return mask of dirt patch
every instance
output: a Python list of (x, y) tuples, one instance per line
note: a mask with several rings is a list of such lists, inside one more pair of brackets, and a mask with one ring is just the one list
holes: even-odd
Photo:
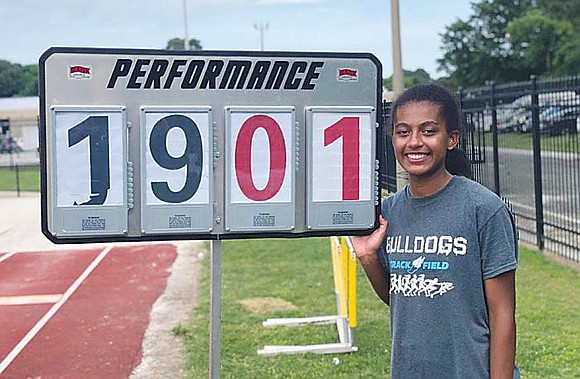
[(180, 325), (188, 325), (190, 315), (193, 308), (197, 303), (199, 280), (201, 269), (200, 259), (204, 256), (199, 253), (204, 252), (203, 243), (199, 241), (185, 241), (183, 242), (174, 242), (178, 249), (178, 256), (172, 267), (172, 272), (169, 278), (165, 292), (154, 305), (150, 317), (150, 324), (145, 334), (143, 342), (143, 356), (141, 362), (130, 375), (130, 379), (144, 379), (179, 378), (183, 376), (183, 365), (185, 357), (185, 350), (182, 337), (173, 334), (173, 328)]
[(248, 298), (240, 301), (240, 304), (247, 310), (252, 313), (257, 314), (261, 314), (273, 312), (284, 311), (288, 311), (298, 309), (295, 305), (289, 302), (279, 298), (271, 297), (262, 297), (258, 298)]

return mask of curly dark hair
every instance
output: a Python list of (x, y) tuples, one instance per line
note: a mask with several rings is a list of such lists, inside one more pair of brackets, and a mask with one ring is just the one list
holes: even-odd
[[(401, 107), (412, 102), (428, 102), (436, 105), (439, 109), (439, 114), (445, 121), (447, 132), (462, 131), (462, 125), (459, 107), (453, 94), (444, 87), (433, 83), (415, 85), (409, 88), (395, 100), (391, 109), (391, 120), (394, 124), (397, 111)], [(446, 159), (446, 168), (451, 174), (465, 176), (472, 179), (472, 173), (470, 161), (464, 151), (457, 147), (452, 150), (447, 152)]]
[(440, 114), (446, 121), (448, 134), (455, 130), (461, 131), (461, 120), (458, 105), (452, 93), (444, 87), (433, 83), (421, 84), (415, 85), (407, 89), (404, 93), (400, 95), (394, 103), (391, 110), (391, 120), (394, 121), (397, 110), (402, 106), (411, 102), (429, 102), (438, 105)]

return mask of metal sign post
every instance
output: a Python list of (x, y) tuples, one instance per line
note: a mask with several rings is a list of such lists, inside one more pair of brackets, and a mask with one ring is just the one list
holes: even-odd
[(221, 332), (221, 272), (222, 250), (222, 240), (211, 241), (211, 256), (210, 264), (211, 268), (210, 279), (210, 311), (209, 334), (209, 379), (220, 379), (220, 354), (221, 344), (220, 340)]

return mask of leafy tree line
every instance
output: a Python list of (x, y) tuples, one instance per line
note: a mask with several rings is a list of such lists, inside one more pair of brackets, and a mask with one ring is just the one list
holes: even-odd
[[(176, 51), (181, 50), (185, 50), (185, 48), (184, 39), (180, 38), (174, 38), (170, 40), (169, 40), (166, 46), (166, 50), (171, 50)], [(203, 50), (201, 43), (198, 39), (193, 38), (189, 40), (189, 49), (191, 50), (198, 51)]]
[(472, 4), (473, 14), (466, 20), (458, 20), (447, 27), (441, 35), (443, 56), (438, 61), (439, 69), (448, 75), (443, 81), (451, 86), (474, 86), (483, 85), (486, 81), (507, 82), (528, 80), (531, 74), (547, 77), (575, 75), (580, 71), (580, 0), (482, 0)]
[[(414, 71), (403, 70), (404, 83), (404, 87), (406, 88), (416, 84), (427, 83), (433, 81), (429, 74), (423, 69), (418, 69)], [(383, 87), (389, 89), (393, 90), (393, 76), (390, 77), (383, 80)]]
[[(0, 97), (25, 96), (38, 96), (38, 64), (25, 65), (15, 64), (8, 61), (0, 59)], [(180, 50), (185, 50), (184, 39), (178, 38), (173, 38), (167, 42), (166, 49), (175, 51)], [(202, 50), (202, 45), (198, 39), (193, 38), (189, 40), (190, 50)]]
[(38, 65), (35, 64), (23, 66), (19, 64), (13, 64), (5, 60), (0, 60), (0, 97), (23, 96), (34, 96), (38, 94)]

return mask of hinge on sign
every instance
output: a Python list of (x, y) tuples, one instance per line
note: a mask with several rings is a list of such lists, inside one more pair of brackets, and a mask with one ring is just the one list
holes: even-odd
[(221, 155), (218, 150), (217, 127), (217, 126), (216, 122), (212, 122), (212, 143), (213, 163), (213, 168), (215, 169), (217, 165), (217, 161), (218, 159)]
[(299, 122), (295, 122), (295, 131), (294, 144), (295, 164), (295, 171), (299, 171), (300, 157), (300, 152), (299, 148), (300, 144), (296, 142), (301, 140), (300, 139), (300, 124)]
[(133, 164), (131, 161), (127, 161), (127, 203), (128, 209), (132, 209), (134, 206), (134, 177)]
[(374, 190), (375, 200), (375, 205), (379, 205), (380, 197), (380, 175), (379, 170), (380, 164), (379, 160), (375, 160), (375, 186)]

